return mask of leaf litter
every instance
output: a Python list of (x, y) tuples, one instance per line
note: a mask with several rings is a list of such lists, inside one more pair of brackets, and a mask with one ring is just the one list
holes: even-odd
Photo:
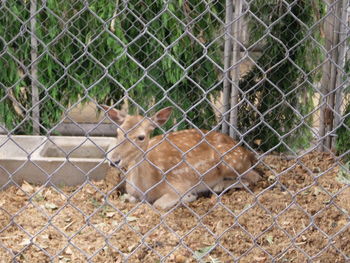
[[(242, 189), (231, 190), (218, 196), (204, 196), (187, 205), (179, 205), (170, 212), (158, 211), (145, 201), (137, 204), (127, 202), (119, 190), (113, 190), (119, 177), (111, 178), (116, 175), (114, 171), (109, 172), (106, 180), (85, 184), (80, 191), (75, 192), (78, 187), (63, 187), (58, 190), (53, 187), (44, 188), (24, 182), (21, 189), (12, 186), (0, 192), (0, 256), (1, 262), (52, 262), (101, 262), (159, 262), (163, 256), (166, 262), (220, 262), (231, 262), (239, 257), (239, 262), (271, 262), (273, 257), (278, 262), (307, 262), (304, 252), (314, 257), (315, 262), (347, 262), (343, 255), (350, 255), (350, 216), (350, 191), (347, 179), (348, 175), (330, 154), (314, 152), (292, 161), (277, 155), (268, 155), (258, 169), (263, 172), (263, 180), (249, 192)], [(102, 192), (96, 191), (96, 186)]]

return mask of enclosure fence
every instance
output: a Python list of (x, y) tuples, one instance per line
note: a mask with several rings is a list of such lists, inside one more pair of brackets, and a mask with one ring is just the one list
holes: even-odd
[[(0, 7), (0, 262), (350, 262), (350, 165), (349, 18), (350, 6), (348, 0), (234, 0), (132, 0), (128, 1), (52, 0), (3, 1)], [(128, 175), (139, 167), (142, 161), (135, 161), (126, 168), (113, 167), (113, 152), (117, 151), (116, 132), (122, 124), (109, 114), (114, 107), (125, 114), (145, 116), (148, 121), (159, 110), (169, 106), (173, 109), (168, 122), (154, 131), (152, 136), (193, 128), (199, 130), (203, 142), (209, 142), (208, 135), (212, 131), (227, 134), (237, 142), (231, 149), (223, 153), (218, 164), (198, 176), (202, 179), (225, 161), (225, 156), (242, 146), (256, 155), (257, 162), (237, 178), (238, 182), (217, 193), (207, 185), (206, 193), (193, 202), (185, 202), (184, 196), (168, 211), (159, 209), (145, 199), (132, 203), (123, 189), (124, 184), (135, 185)], [(185, 151), (174, 145), (166, 135), (162, 140), (168, 142), (182, 155), (182, 163), (197, 175), (200, 170), (185, 158), (200, 145), (196, 144)], [(254, 168), (263, 178), (256, 184), (234, 188)], [(147, 195), (163, 181), (173, 189), (166, 176), (180, 168), (177, 163), (167, 171), (157, 166), (164, 178), (142, 195)], [(138, 126), (126, 131), (125, 139), (139, 151), (131, 136)], [(172, 154), (163, 152), (162, 158)], [(143, 155), (147, 160), (149, 149)], [(218, 145), (210, 145), (212, 151)]]

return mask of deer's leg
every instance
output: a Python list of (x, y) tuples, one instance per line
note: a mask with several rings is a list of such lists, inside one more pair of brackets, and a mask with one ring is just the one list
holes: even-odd
[(124, 195), (125, 201), (127, 202), (134, 203), (138, 202), (138, 199), (131, 195), (127, 193), (125, 194)]
[(196, 200), (198, 196), (196, 194), (192, 193), (187, 193), (184, 197), (183, 195), (182, 201), (186, 203), (188, 203)]
[[(229, 179), (222, 180), (218, 182), (214, 187), (213, 185), (213, 191), (216, 193), (220, 193), (231, 186), (232, 185), (237, 181), (235, 179), (227, 178)], [(237, 187), (236, 185), (235, 189)]]
[(226, 188), (225, 185), (224, 180), (221, 180), (221, 181), (217, 183), (217, 184), (213, 186), (212, 190), (216, 193), (220, 193), (221, 192)]
[[(180, 197), (175, 193), (167, 193), (162, 196), (154, 202), (154, 206), (163, 210), (167, 210), (174, 206), (175, 205), (180, 201)], [(197, 195), (193, 193), (187, 193), (187, 194), (183, 196), (182, 201), (186, 203), (188, 203), (196, 200), (197, 199)]]
[(219, 182), (214, 186), (213, 187), (213, 191), (216, 193), (220, 193), (227, 189), (227, 190), (234, 189), (240, 189), (244, 188), (242, 184), (243, 183), (244, 185), (248, 187), (251, 184), (244, 178), (241, 179), (242, 182), (241, 184), (239, 181), (237, 184), (237, 180), (236, 178), (234, 179), (230, 177), (231, 178), (226, 178), (223, 180)]
[(249, 171), (241, 177), (241, 182), (233, 186), (232, 188), (236, 188), (240, 189), (245, 187), (244, 186), (248, 187), (254, 185), (259, 181), (261, 180), (261, 175), (260, 177), (259, 173), (254, 170), (250, 170), (252, 171)]
[(221, 192), (226, 189), (230, 189), (234, 188), (235, 189), (239, 189), (244, 188), (244, 186), (248, 187), (252, 185), (254, 185), (259, 181), (261, 180), (261, 177), (259, 173), (252, 169), (244, 174), (241, 178), (240, 182), (237, 183), (238, 179), (237, 178), (237, 174), (234, 172), (230, 173), (226, 173), (224, 176), (224, 180), (223, 180), (219, 182), (214, 186), (213, 187), (213, 191), (217, 192), (215, 193)]
[(255, 184), (261, 180), (261, 177), (259, 173), (253, 169), (249, 171), (244, 177), (245, 180), (250, 184)]
[(165, 194), (155, 201), (153, 205), (157, 208), (164, 210), (167, 210), (174, 206), (179, 200), (179, 196), (175, 193), (167, 193)]

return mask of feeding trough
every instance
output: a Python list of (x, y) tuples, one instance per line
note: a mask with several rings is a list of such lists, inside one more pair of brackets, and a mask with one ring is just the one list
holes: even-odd
[(54, 136), (50, 137), (40, 136), (5, 136), (0, 136), (0, 186), (8, 186), (15, 182), (20, 184), (24, 180), (30, 183), (37, 184), (46, 184), (60, 186), (71, 186), (81, 184), (87, 179), (94, 180), (100, 180), (104, 178), (108, 166), (105, 156), (115, 143), (114, 137), (66, 137)]

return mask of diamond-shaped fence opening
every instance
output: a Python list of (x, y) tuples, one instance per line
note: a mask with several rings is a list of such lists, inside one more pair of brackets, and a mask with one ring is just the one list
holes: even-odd
[(267, 231), (257, 239), (257, 244), (266, 251), (266, 252), (274, 257), (276, 257), (281, 254), (289, 248), (292, 244), (292, 243), (288, 237), (282, 230), (277, 227), (273, 227)]
[(314, 257), (314, 260), (335, 260), (340, 262), (348, 260), (348, 256), (345, 254), (341, 253), (337, 248), (330, 246), (330, 247), (326, 249), (326, 250), (316, 257)]
[(52, 218), (52, 224), (55, 228), (59, 230), (65, 235), (68, 237), (72, 237), (78, 231), (84, 227), (85, 223), (85, 219), (84, 217), (77, 209), (70, 205), (67, 205)]
[(348, 216), (344, 214), (344, 211), (340, 210), (333, 206), (328, 206), (316, 216), (315, 220), (315, 224), (319, 226), (320, 229), (330, 236), (334, 235), (346, 226), (348, 222)]
[[(325, 250), (328, 245), (328, 241), (327, 236), (322, 233), (316, 228), (312, 226), (311, 226), (300, 235), (296, 240), (298, 248), (299, 248), (310, 257), (313, 257), (320, 253), (321, 251)], [(314, 244), (312, 245), (309, 244)]]
[[(140, 239), (141, 235), (137, 233), (138, 232), (127, 224), (123, 224), (117, 231), (110, 235), (108, 241), (110, 245), (125, 255), (138, 250), (142, 244)], [(122, 236), (127, 237), (128, 241), (126, 243)]]
[(0, 262), (302, 262), (346, 262), (350, 260), (349, 234), (350, 220), (350, 159), (349, 32), (349, 0), (309, 1), (276, 0), (236, 1), (171, 0), (91, 1), (32, 0), (23, 2), (3, 1), (0, 7)]
[(157, 227), (157, 229), (149, 233), (145, 239), (145, 242), (156, 251), (161, 255), (164, 257), (170, 254), (179, 243), (179, 237), (170, 229), (161, 225)]
[[(291, 206), (283, 213), (277, 218), (277, 222), (280, 229), (284, 231), (291, 239), (296, 238), (301, 232), (305, 230), (307, 226), (311, 223), (311, 220), (307, 213), (297, 206), (293, 205), (294, 206)], [(295, 225), (294, 222), (299, 222)]]
[(83, 229), (76, 233), (76, 234), (72, 239), (70, 243), (80, 250), (82, 254), (87, 255), (85, 256), (90, 257), (98, 251), (104, 247), (105, 242), (104, 235), (103, 235), (98, 232), (91, 226), (85, 226)]
[[(55, 256), (65, 248), (66, 244), (65, 245), (66, 238), (61, 232), (53, 227), (49, 226), (49, 227), (36, 236), (34, 242), (36, 245), (42, 249), (51, 256)], [(52, 244), (51, 240), (55, 240), (56, 244), (54, 245)]]

